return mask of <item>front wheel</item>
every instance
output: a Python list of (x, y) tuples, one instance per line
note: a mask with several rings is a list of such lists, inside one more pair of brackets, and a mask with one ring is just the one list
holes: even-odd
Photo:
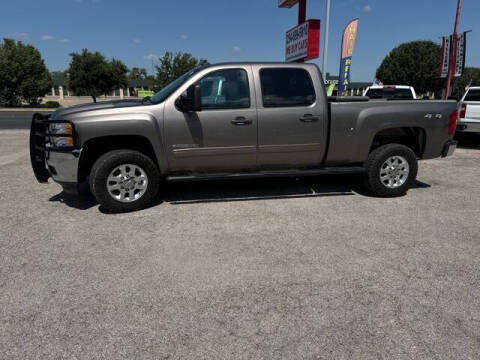
[(106, 209), (112, 212), (126, 212), (139, 210), (148, 206), (158, 193), (160, 176), (158, 168), (150, 158), (142, 153), (131, 150), (115, 150), (102, 155), (94, 164), (90, 173), (90, 185), (91, 191), (99, 203)]
[(388, 144), (378, 148), (371, 152), (365, 164), (366, 172), (366, 183), (369, 189), (376, 195), (382, 197), (392, 197), (402, 195), (406, 193), (416, 179), (418, 168), (417, 158), (414, 152), (409, 148), (403, 145), (397, 144)]

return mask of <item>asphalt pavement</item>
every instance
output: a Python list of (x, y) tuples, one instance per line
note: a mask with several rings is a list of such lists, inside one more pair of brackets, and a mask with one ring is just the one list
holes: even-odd
[(114, 215), (105, 213), (84, 188), (80, 198), (64, 194), (58, 184), (37, 184), (29, 167), (27, 131), (0, 131), (0, 359), (434, 359), (479, 359), (480, 343), (480, 140), (474, 137), (450, 158), (421, 162), (416, 186), (406, 196), (390, 199), (373, 198), (361, 189), (359, 179), (351, 176), (165, 184), (157, 204), (141, 212)]
[(15, 110), (10, 111), (2, 109), (0, 111), (0, 130), (15, 129), (29, 129), (30, 127), (32, 117), (35, 112), (38, 112), (46, 114), (53, 112), (51, 111), (44, 111), (46, 110), (39, 111), (19, 110), (21, 111)]

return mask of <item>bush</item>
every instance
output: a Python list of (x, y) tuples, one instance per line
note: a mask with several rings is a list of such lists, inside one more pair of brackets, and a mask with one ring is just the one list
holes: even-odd
[(59, 108), (60, 106), (59, 102), (55, 101), (48, 101), (45, 103), (45, 107), (48, 108)]

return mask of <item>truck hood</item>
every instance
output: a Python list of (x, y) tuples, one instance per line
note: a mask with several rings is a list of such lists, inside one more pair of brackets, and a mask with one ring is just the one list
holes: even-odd
[(54, 112), (51, 117), (52, 120), (60, 120), (64, 119), (68, 116), (84, 112), (99, 110), (119, 108), (140, 106), (144, 106), (148, 104), (142, 104), (142, 99), (130, 99), (126, 100), (103, 101), (95, 103), (89, 103), (77, 105), (69, 106), (71, 107), (62, 108)]

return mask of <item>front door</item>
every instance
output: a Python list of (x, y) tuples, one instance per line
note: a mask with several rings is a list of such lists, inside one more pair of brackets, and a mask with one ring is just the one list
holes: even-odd
[(165, 131), (169, 165), (171, 172), (226, 172), (252, 169), (256, 167), (257, 123), (255, 92), (250, 65), (217, 70), (213, 70), (206, 74), (199, 80), (202, 94), (202, 111), (196, 112), (182, 112), (172, 106), (167, 107), (165, 113)]

